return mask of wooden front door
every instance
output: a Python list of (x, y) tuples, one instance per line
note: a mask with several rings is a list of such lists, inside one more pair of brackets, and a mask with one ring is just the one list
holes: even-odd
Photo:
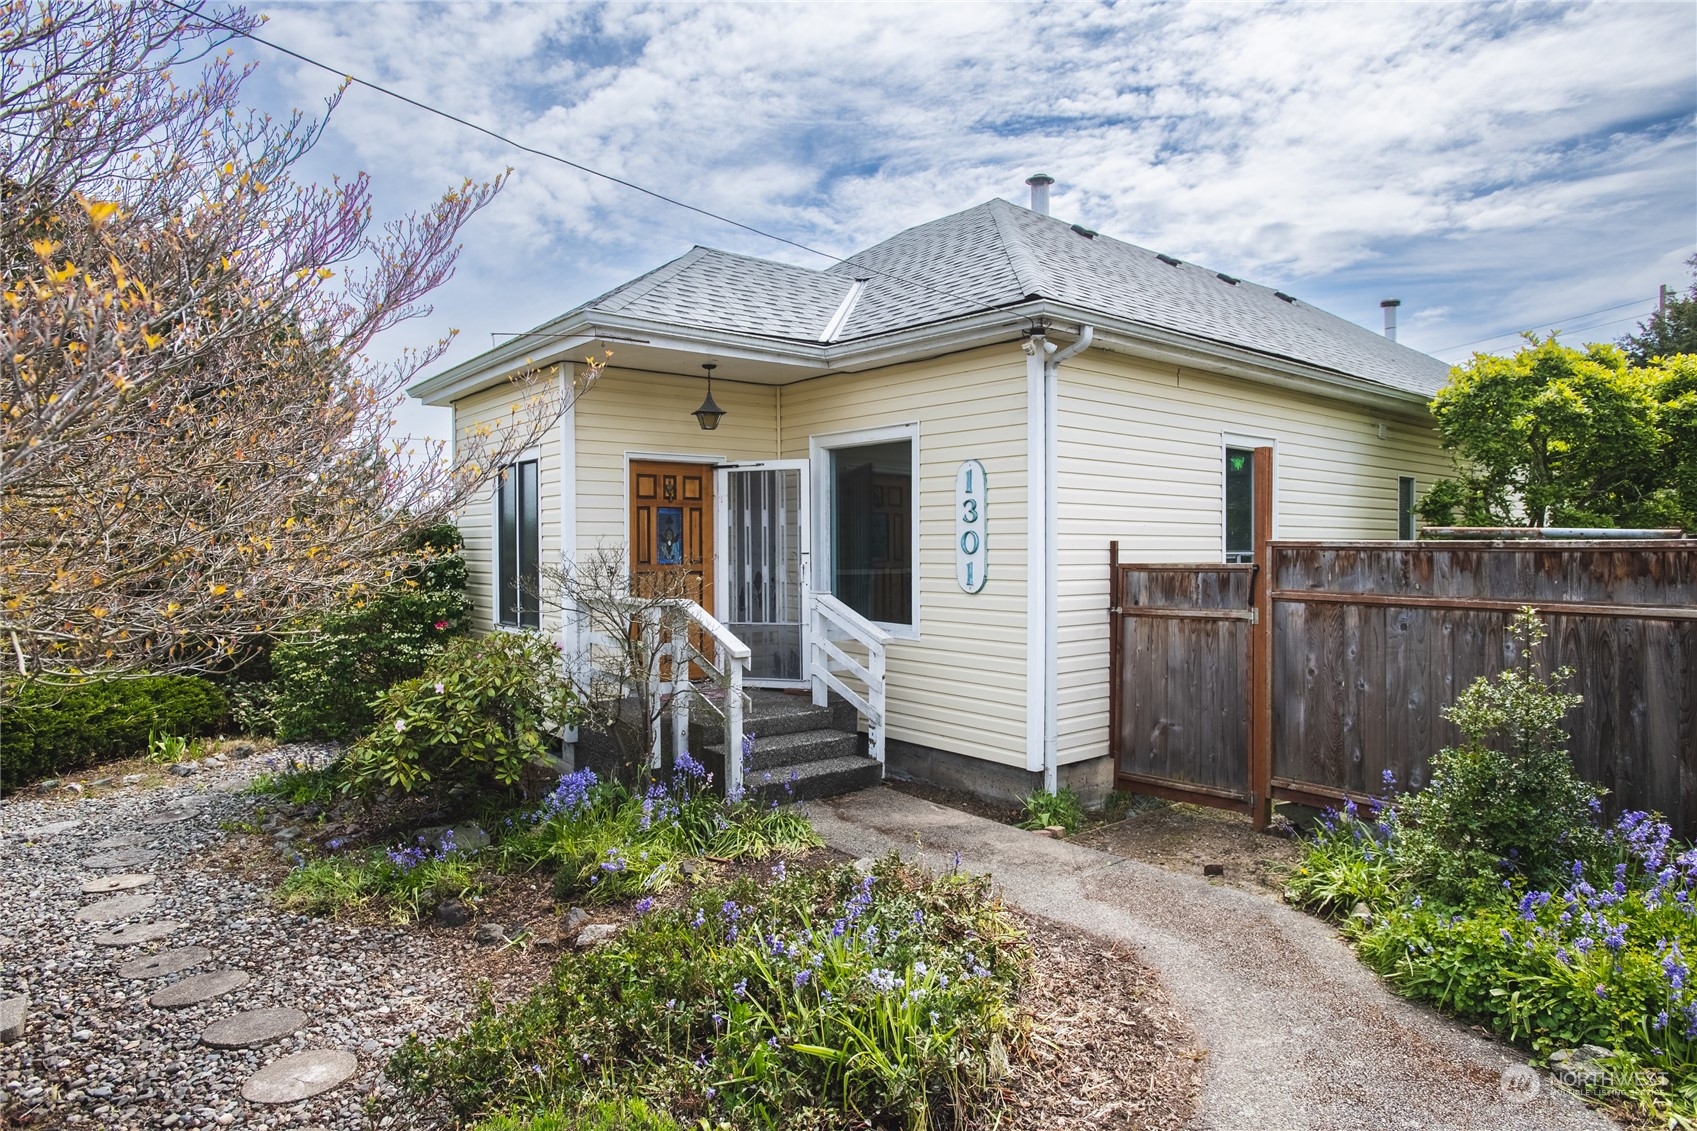
[(630, 523), (633, 584), (642, 595), (661, 594), (686, 597), (713, 613), (714, 522), (713, 517), (713, 465), (706, 464), (670, 463), (633, 460), (630, 465)]

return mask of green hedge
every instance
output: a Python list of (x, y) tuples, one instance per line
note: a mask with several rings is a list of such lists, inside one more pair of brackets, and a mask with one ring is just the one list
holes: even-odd
[(376, 718), (372, 703), (391, 686), (418, 676), (446, 645), (469, 628), (471, 603), (465, 592), (467, 572), (456, 527), (440, 525), (419, 532), (420, 559), (403, 578), (365, 601), (351, 604), (316, 619), (299, 622), (277, 642), (269, 657), (273, 680), (266, 692), (275, 735), (282, 740), (355, 738), (369, 730)]
[(9, 790), (27, 782), (146, 752), (150, 731), (191, 737), (215, 731), (227, 717), (227, 704), (221, 692), (207, 680), (188, 676), (152, 676), (99, 682), (67, 688), (32, 685), (8, 690), (0, 710), (0, 787)]

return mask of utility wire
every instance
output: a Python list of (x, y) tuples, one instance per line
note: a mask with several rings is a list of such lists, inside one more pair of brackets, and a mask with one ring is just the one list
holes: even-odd
[(572, 160), (553, 152), (525, 144), (509, 136), (376, 83), (360, 78), (299, 52), (171, 0), (161, 0), (165, 5), (338, 77), (350, 84), (362, 86), (420, 110), (467, 128), (525, 153), (557, 163), (719, 222), (841, 264), (856, 267), (892, 280), (928, 290), (991, 311), (1003, 309), (974, 298), (816, 249), (808, 245), (695, 205), (637, 183)]
[[(1541, 326), (1553, 326), (1565, 321), (1591, 317), (1597, 314), (1606, 313), (1628, 307), (1641, 305), (1646, 300), (1632, 300), (1617, 305), (1579, 314), (1564, 316), (1558, 319), (1543, 320), (1534, 324)], [(1494, 340), (1498, 338), (1520, 334), (1522, 330), (1510, 330), (1465, 342), (1438, 348), (1434, 353), (1442, 353), (1447, 351)], [(1622, 321), (1626, 319), (1617, 319), (1613, 321)]]

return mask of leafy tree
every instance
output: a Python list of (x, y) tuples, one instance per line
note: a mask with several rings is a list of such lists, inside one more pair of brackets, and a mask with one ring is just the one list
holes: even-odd
[(509, 426), (463, 441), (450, 468), (438, 447), (397, 435), (392, 412), (409, 380), (445, 350), (449, 339), (381, 365), (365, 355), (376, 334), (430, 310), (422, 299), (453, 274), (459, 229), (498, 192), (502, 180), (458, 186), (422, 212), (378, 226), (365, 174), (319, 186), (294, 180), (292, 170), (322, 134), (325, 119), (274, 119), (244, 108), (238, 94), (248, 71), (235, 66), (224, 42), (260, 21), (241, 9), (102, 0), (13, 0), (0, 5), (0, 169), (5, 355), (0, 387), (0, 641), (26, 679), (204, 667), (241, 652), (283, 620), (331, 606), (397, 577), (409, 561), (412, 531), (449, 511), (548, 425), (554, 392), (518, 391)]
[(1591, 527), (1697, 525), (1689, 481), (1695, 476), (1689, 442), (1681, 444), (1675, 434), (1688, 436), (1693, 425), (1692, 358), (1682, 355), (1645, 368), (1632, 367), (1620, 349), (1603, 343), (1578, 350), (1562, 346), (1554, 335), (1541, 340), (1529, 333), (1528, 344), (1510, 358), (1479, 354), (1452, 370), (1450, 381), (1431, 402), (1444, 446), (1457, 456), (1458, 475), (1435, 483), (1418, 504), (1422, 519), (1436, 525), (1545, 525)]
[(1664, 358), (1679, 354), (1697, 354), (1697, 255), (1686, 261), (1692, 269), (1694, 281), (1683, 297), (1671, 296), (1665, 306), (1640, 323), (1636, 333), (1625, 336), (1618, 343), (1634, 365), (1647, 365), (1657, 358)]

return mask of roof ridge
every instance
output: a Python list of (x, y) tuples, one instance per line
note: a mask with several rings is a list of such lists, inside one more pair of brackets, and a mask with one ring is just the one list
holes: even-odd
[(1004, 251), (1026, 298), (1044, 295), (1048, 275), (1043, 264), (1029, 249), (1022, 235), (1004, 209), (1019, 207), (1000, 197), (989, 200), (984, 207), (988, 208)]
[(665, 282), (673, 278), (688, 266), (699, 260), (712, 250), (701, 245), (695, 245), (686, 253), (621, 286), (609, 291), (585, 304), (583, 309), (590, 310), (600, 309), (610, 311), (620, 310)]

